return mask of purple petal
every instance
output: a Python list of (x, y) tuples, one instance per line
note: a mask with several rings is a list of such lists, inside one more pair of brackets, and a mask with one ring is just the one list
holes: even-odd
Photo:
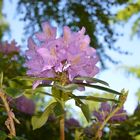
[(71, 32), (69, 27), (65, 26), (63, 30), (64, 34), (64, 42), (69, 43), (71, 38)]
[(99, 112), (98, 111), (94, 111), (93, 114), (98, 120), (98, 121), (102, 122), (104, 119), (103, 115)]
[(45, 41), (46, 39), (47, 38), (45, 33), (39, 32), (40, 33), (36, 33), (35, 35), (38, 39), (40, 41)]
[(33, 85), (33, 90), (36, 89), (37, 86), (41, 84), (42, 84), (42, 80), (38, 80), (34, 82)]
[(105, 111), (110, 112), (111, 111), (111, 107), (109, 103), (105, 102), (104, 102), (100, 104), (102, 105), (101, 106), (99, 110), (101, 111)]
[(16, 99), (16, 106), (18, 110), (22, 112), (30, 115), (34, 114), (35, 110), (35, 104), (32, 100), (25, 97), (26, 96), (22, 96)]

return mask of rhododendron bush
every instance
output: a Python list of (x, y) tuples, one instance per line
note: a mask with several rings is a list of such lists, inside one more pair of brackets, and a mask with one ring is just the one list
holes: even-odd
[[(126, 112), (123, 107), (125, 101), (128, 93), (124, 90), (116, 91), (110, 88), (108, 83), (94, 77), (99, 73), (99, 69), (96, 64), (100, 61), (97, 54), (96, 50), (90, 46), (90, 37), (86, 34), (86, 30), (84, 27), (77, 32), (72, 32), (70, 28), (66, 26), (63, 29), (63, 36), (57, 37), (57, 29), (53, 27), (48, 23), (46, 22), (42, 24), (42, 31), (34, 33), (28, 40), (28, 48), (24, 55), (20, 48), (16, 45), (15, 41), (9, 42), (4, 42), (0, 44), (0, 102), (1, 108), (0, 112), (1, 116), (0, 129), (0, 139), (4, 140), (7, 139), (32, 139), (36, 140), (40, 139), (61, 140), (67, 139), (83, 140), (81, 139), (89, 140), (91, 139), (96, 140), (104, 138), (104, 128), (107, 127), (111, 130), (112, 125), (121, 123), (127, 120)], [(75, 104), (72, 104), (71, 107), (78, 106), (80, 109), (89, 125), (85, 127), (74, 113), (71, 118), (67, 116), (69, 110), (66, 106), (66, 102), (70, 100), (74, 100)], [(90, 95), (82, 94), (84, 95), (79, 96), (76, 91), (82, 92), (86, 92), (86, 87), (104, 91), (115, 95), (114, 98), (106, 98), (94, 96), (94, 94)], [(92, 112), (89, 109), (87, 101), (97, 102), (101, 102), (101, 106)], [(46, 100), (48, 96), (52, 98), (47, 102)], [(51, 90), (50, 94), (47, 90), (48, 86)]]

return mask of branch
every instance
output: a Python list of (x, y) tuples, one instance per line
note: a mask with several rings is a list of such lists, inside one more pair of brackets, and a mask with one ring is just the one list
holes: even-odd
[(10, 108), (7, 100), (6, 95), (1, 89), (0, 92), (0, 97), (2, 100), (6, 111), (8, 116), (7, 120), (5, 122), (6, 127), (7, 127), (10, 132), (9, 137), (12, 138), (16, 136), (16, 133), (14, 121), (15, 119), (15, 122), (20, 123), (17, 119), (16, 119), (14, 114)]

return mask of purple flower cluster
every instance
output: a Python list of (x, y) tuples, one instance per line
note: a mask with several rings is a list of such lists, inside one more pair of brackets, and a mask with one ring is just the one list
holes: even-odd
[(0, 43), (0, 53), (5, 54), (3, 55), (7, 55), (13, 53), (18, 53), (19, 51), (19, 47), (18, 47), (16, 42), (14, 40), (10, 43), (7, 42), (7, 41), (3, 43)]
[[(28, 41), (28, 45), (29, 49), (26, 52), (26, 53), (28, 60), (27, 59), (26, 65), (28, 68), (27, 74), (31, 76), (40, 77), (54, 78), (58, 77), (64, 73), (65, 73), (65, 77), (69, 82), (73, 81), (74, 78), (78, 76), (83, 76), (94, 77), (98, 72), (99, 71), (97, 67), (96, 66), (97, 61), (98, 63), (98, 58), (95, 49), (89, 46), (90, 40), (89, 36), (88, 35), (84, 35), (85, 33), (85, 28), (83, 27), (80, 31), (76, 32), (72, 32), (69, 27), (65, 26), (63, 29), (63, 36), (56, 38), (56, 28), (52, 27), (47, 23), (42, 23), (43, 32), (35, 33), (36, 40), (34, 40), (31, 36)], [(36, 81), (33, 87), (36, 88), (40, 83), (41, 85), (42, 81)]]
[[(104, 103), (101, 103), (101, 106), (97, 112), (96, 109), (93, 113), (93, 114), (97, 119), (99, 122), (103, 122), (107, 117), (116, 107), (115, 105), (111, 107), (112, 106), (108, 103), (106, 102), (102, 102)], [(118, 109), (118, 113), (117, 111), (110, 119), (109, 122), (112, 123), (125, 121), (127, 118), (126, 112), (122, 107), (119, 111)]]
[(35, 104), (32, 100), (25, 97), (26, 96), (22, 96), (16, 99), (16, 108), (20, 111), (26, 114), (32, 115), (33, 113), (34, 115), (35, 109)]
[(73, 118), (71, 118), (65, 121), (65, 125), (67, 129), (72, 129), (77, 127), (81, 127), (80, 126), (79, 122), (75, 119)]

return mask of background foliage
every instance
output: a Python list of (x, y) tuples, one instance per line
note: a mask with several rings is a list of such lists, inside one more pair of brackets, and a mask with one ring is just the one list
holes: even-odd
[(4, 1), (0, 0), (0, 41), (2, 38), (3, 34), (7, 29), (8, 31), (8, 24), (5, 19), (3, 13), (2, 15), (2, 10), (3, 2)]
[[(105, 58), (113, 62), (117, 62), (105, 51), (108, 49), (121, 53), (125, 53), (114, 45), (117, 38), (122, 35), (114, 29), (111, 23), (114, 18), (116, 23), (121, 22), (128, 22), (135, 15), (135, 20), (132, 29), (132, 35), (139, 35), (140, 31), (140, 16), (139, 18), (140, 1), (125, 0), (105, 1), (97, 1), (99, 0), (88, 1), (84, 0), (80, 1), (60, 1), (52, 0), (54, 1), (37, 0), (33, 1), (25, 0), (19, 0), (18, 6), (17, 13), (22, 15), (22, 20), (26, 22), (25, 29), (25, 35), (31, 35), (33, 31), (39, 28), (42, 21), (49, 20), (52, 24), (56, 24), (61, 27), (65, 25), (70, 26), (73, 30), (77, 30), (83, 26), (85, 26), (87, 30), (87, 34), (89, 34), (91, 38), (91, 46), (97, 49), (99, 54), (102, 66), (106, 68)], [(15, 114), (20, 121), (22, 125), (17, 125), (17, 134), (24, 137), (29, 140), (37, 140), (44, 139), (44, 137), (48, 137), (54, 140), (58, 139), (59, 131), (58, 121), (57, 118), (50, 117), (48, 121), (43, 127), (36, 130), (32, 132), (31, 119), (31, 115), (18, 111), (14, 107), (16, 114)], [(105, 128), (112, 128), (111, 131), (104, 130), (104, 135), (103, 139), (107, 139), (111, 138), (115, 140), (121, 139), (140, 140), (140, 108), (139, 103), (133, 115), (128, 116), (128, 120), (121, 124), (117, 125), (108, 126)], [(12, 78), (16, 76), (20, 76), (25, 74), (26, 70), (23, 65), (25, 59), (22, 53), (17, 55), (18, 61), (11, 60), (11, 56), (4, 57), (0, 56), (0, 71), (4, 71), (4, 86), (14, 88), (21, 89), (24, 87), (31, 87), (31, 82), (27, 82), (15, 79), (11, 81)], [(28, 90), (24, 93), (27, 97), (32, 99), (37, 102), (37, 107), (36, 112), (41, 113), (48, 102), (44, 99), (44, 95), (37, 94), (44, 91), (42, 88), (34, 94), (34, 92)], [(66, 139), (70, 140), (74, 139), (75, 133), (79, 133), (86, 128), (83, 123), (82, 118), (81, 119), (81, 127), (66, 128)], [(2, 13), (2, 1), (0, 1), (0, 39), (2, 38), (3, 34), (8, 28), (8, 23), (6, 22)], [(4, 108), (0, 107), (0, 139), (4, 139), (4, 135), (3, 131), (7, 131), (5, 126), (3, 125), (6, 118), (6, 116), (4, 112)], [(128, 67), (127, 70), (132, 73), (138, 78), (140, 78), (140, 67)], [(88, 102), (90, 109), (92, 115), (93, 108), (98, 108), (99, 104), (94, 102), (95, 103)], [(112, 8), (117, 6), (124, 6), (125, 8), (116, 13), (113, 12)], [(140, 89), (137, 93), (140, 102)], [(68, 114), (67, 119), (71, 117), (74, 114)], [(105, 94), (101, 96), (110, 97), (110, 96)], [(91, 139), (89, 137), (85, 137), (85, 140)], [(10, 91), (9, 94), (13, 96)]]

